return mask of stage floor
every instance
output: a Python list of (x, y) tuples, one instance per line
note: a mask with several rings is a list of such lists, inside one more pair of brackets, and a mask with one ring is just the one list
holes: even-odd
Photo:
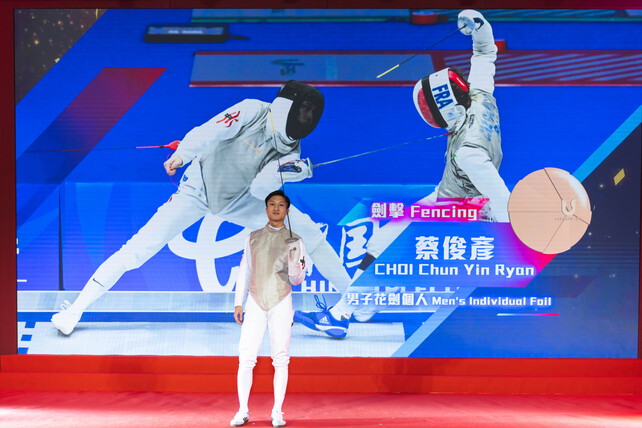
[[(463, 395), (415, 394), (288, 394), (283, 410), (289, 427), (489, 427), (606, 427), (613, 428), (642, 426), (642, 395), (578, 396), (556, 395)], [(0, 427), (110, 427), (212, 427), (229, 426), (229, 421), (238, 408), (235, 394), (197, 394), (137, 392), (115, 393), (83, 392), (18, 392), (0, 391)], [(250, 421), (247, 427), (270, 427), (271, 394), (261, 393), (250, 396)]]

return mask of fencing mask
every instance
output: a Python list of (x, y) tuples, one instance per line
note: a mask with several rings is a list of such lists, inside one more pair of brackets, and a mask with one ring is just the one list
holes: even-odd
[(292, 140), (298, 140), (303, 138), (310, 134), (316, 127), (321, 117), (324, 107), (324, 98), (321, 92), (316, 88), (298, 81), (290, 80), (282, 86), (277, 95), (270, 108), (274, 125), (274, 129), (284, 138)]
[(467, 100), (470, 100), (468, 93), (469, 89), (468, 84), (454, 71), (448, 68), (430, 74), (416, 83), (413, 93), (413, 98), (417, 111), (428, 124), (436, 128), (443, 128), (452, 129), (458, 122), (461, 118), (465, 117)]

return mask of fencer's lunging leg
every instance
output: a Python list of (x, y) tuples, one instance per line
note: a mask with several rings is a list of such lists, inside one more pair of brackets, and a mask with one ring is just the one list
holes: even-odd
[(52, 317), (52, 323), (64, 334), (70, 334), (73, 330), (85, 310), (95, 301), (108, 291), (120, 278), (125, 272), (139, 267), (162, 249), (164, 245), (188, 227), (206, 214), (207, 208), (204, 198), (186, 191), (178, 191), (169, 201), (162, 205), (145, 225), (115, 253), (102, 263), (86, 284), (73, 304), (63, 311), (56, 314)]

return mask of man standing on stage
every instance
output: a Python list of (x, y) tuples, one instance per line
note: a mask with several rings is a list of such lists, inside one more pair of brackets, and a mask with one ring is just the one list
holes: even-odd
[[(271, 355), (274, 368), (274, 405), (271, 415), (273, 427), (285, 426), (282, 410), (288, 380), (289, 346), (294, 312), (292, 304), (292, 285), (298, 285), (303, 281), (305, 274), (305, 248), (303, 242), (298, 235), (293, 234), (285, 228), (284, 221), (290, 206), (289, 198), (279, 189), (269, 194), (265, 200), (268, 223), (261, 229), (253, 231), (246, 240), (236, 284), (234, 317), (237, 323), (242, 325), (239, 347), (239, 365), (237, 379), (239, 410), (230, 423), (231, 426), (241, 426), (249, 421), (248, 401), (253, 378), (253, 371), (263, 340), (266, 328), (269, 334)], [(246, 299), (245, 317), (243, 313), (243, 303)]]

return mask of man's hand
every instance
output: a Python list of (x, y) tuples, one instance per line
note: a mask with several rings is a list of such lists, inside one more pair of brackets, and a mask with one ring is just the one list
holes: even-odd
[(171, 176), (175, 174), (177, 169), (183, 165), (183, 161), (181, 157), (176, 155), (177, 154), (173, 154), (168, 160), (163, 163), (164, 167), (167, 173), (167, 174)]
[(237, 323), (241, 325), (243, 321), (243, 307), (241, 306), (235, 306), (234, 314), (234, 318)]

